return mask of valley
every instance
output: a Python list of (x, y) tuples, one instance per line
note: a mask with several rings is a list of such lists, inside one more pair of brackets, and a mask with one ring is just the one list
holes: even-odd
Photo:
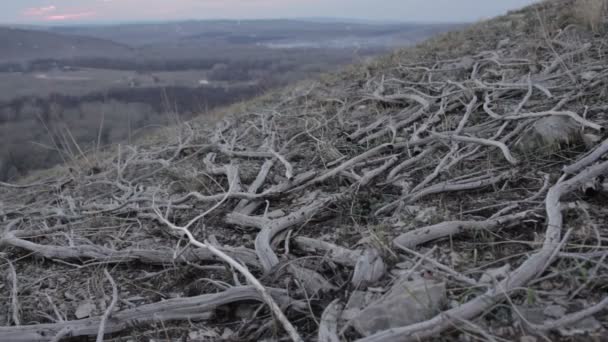
[(28, 27), (0, 27), (0, 42), (4, 48), (0, 52), (0, 180), (8, 180), (28, 174), (32, 170), (43, 169), (66, 160), (74, 150), (98, 149), (118, 142), (130, 140), (134, 133), (203, 115), (219, 107), (225, 106), (262, 94), (267, 91), (354, 63), (361, 63), (372, 57), (389, 51), (397, 47), (410, 45), (457, 26), (457, 24), (394, 24), (304, 20), (211, 20), (158, 23), (141, 23), (116, 25)]

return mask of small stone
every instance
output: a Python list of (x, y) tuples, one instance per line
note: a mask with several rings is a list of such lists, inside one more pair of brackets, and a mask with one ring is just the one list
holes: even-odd
[(229, 328), (225, 328), (223, 333), (221, 337), (223, 339), (229, 339), (234, 333), (234, 331), (233, 330)]
[(534, 324), (542, 324), (545, 320), (545, 316), (542, 308), (525, 306), (516, 306), (517, 310), (513, 310), (512, 313), (513, 319), (516, 320), (522, 321), (522, 316), (525, 320), (523, 325), (526, 326), (528, 322)]
[(552, 282), (548, 281), (545, 281), (541, 282), (540, 286), (543, 290), (547, 291), (552, 290), (554, 286), (553, 286)]
[(497, 45), (497, 49), (501, 49), (505, 47), (510, 43), (510, 39), (509, 38), (505, 38), (507, 39), (500, 40)]
[(416, 214), (415, 220), (426, 224), (430, 223), (433, 219), (434, 218), (438, 216), (437, 213), (437, 207), (427, 207), (429, 208), (424, 208), (419, 210)]
[(564, 316), (566, 314), (567, 310), (563, 306), (557, 305), (550, 305), (545, 308), (543, 312), (546, 316), (553, 318), (560, 318)]
[(82, 318), (90, 317), (92, 313), (95, 308), (94, 304), (90, 302), (82, 302), (77, 308), (75, 312), (75, 317), (79, 319), (84, 319)]
[(465, 259), (462, 255), (457, 252), (453, 251), (451, 251), (450, 254), (450, 258), (452, 266), (459, 266), (465, 263), (466, 260)]
[(484, 272), (479, 281), (480, 284), (489, 284), (497, 282), (507, 277), (511, 269), (510, 264), (506, 264), (499, 268), (489, 269)]
[(593, 317), (588, 317), (573, 324), (565, 327), (557, 329), (561, 336), (565, 336), (588, 335), (602, 329), (602, 324), (598, 320)]
[(235, 316), (240, 319), (243, 320), (248, 320), (252, 318), (254, 313), (256, 309), (255, 306), (250, 305), (246, 304), (241, 304), (239, 305), (238, 305), (235, 311)]
[(563, 148), (582, 142), (583, 138), (581, 133), (580, 124), (568, 116), (555, 115), (542, 118), (535, 122), (531, 129), (525, 131), (515, 144), (515, 148), (522, 153), (526, 154), (543, 153), (550, 153), (558, 151)]
[(73, 301), (78, 301), (78, 299), (75, 295), (68, 291), (67, 290), (64, 294), (65, 298)]
[(316, 296), (320, 293), (325, 293), (336, 290), (338, 288), (332, 284), (320, 274), (313, 270), (291, 264), (289, 268), (290, 273), (294, 276), (295, 280), (304, 288), (308, 296)]
[(441, 308), (447, 300), (447, 293), (445, 283), (439, 283), (428, 280), (420, 279), (414, 281), (410, 281), (399, 279), (388, 293), (361, 311), (359, 315), (350, 321), (353, 327), (365, 337), (380, 331), (403, 326), (420, 322), (431, 318), (441, 311)]
[(588, 81), (592, 80), (597, 77), (598, 73), (599, 72), (592, 71), (582, 72), (581, 77), (582, 79)]
[(190, 331), (188, 335), (189, 339), (194, 341), (198, 341), (211, 339), (215, 339), (220, 337), (216, 331), (211, 329), (200, 329), (198, 330)]
[(602, 139), (602, 137), (594, 134), (586, 133), (588, 134), (583, 134), (583, 140), (587, 148), (592, 148), (596, 146)]
[(341, 315), (341, 319), (348, 321), (354, 318), (368, 305), (379, 297), (377, 294), (369, 292), (363, 291), (354, 291), (350, 296), (348, 301)]

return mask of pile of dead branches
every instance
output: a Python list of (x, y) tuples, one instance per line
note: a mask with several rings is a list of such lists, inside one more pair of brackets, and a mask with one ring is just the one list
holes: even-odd
[[(525, 20), (518, 12), (470, 30), (461, 51), (415, 50), (420, 59), (394, 57), (317, 82), (302, 84), (272, 96), (227, 119), (212, 130), (196, 121), (175, 129), (174, 140), (149, 146), (119, 146), (113, 157), (99, 162), (85, 156), (64, 175), (25, 185), (0, 184), (0, 263), (4, 275), (0, 284), (0, 341), (57, 341), (70, 336), (97, 336), (97, 340), (145, 337), (165, 339), (226, 340), (415, 341), (440, 335), (497, 340), (533, 334), (549, 340), (570, 334), (606, 334), (608, 230), (604, 177), (608, 172), (608, 141), (605, 136), (608, 84), (605, 39), (572, 25), (551, 31), (544, 23), (542, 12), (529, 10), (537, 34), (516, 30), (495, 36), (474, 37), (474, 33), (499, 31)], [(412, 284), (423, 284), (422, 309), (411, 311), (406, 292), (420, 290)], [(592, 319), (596, 326), (581, 328), (575, 324)], [(531, 317), (535, 309), (542, 317)]]

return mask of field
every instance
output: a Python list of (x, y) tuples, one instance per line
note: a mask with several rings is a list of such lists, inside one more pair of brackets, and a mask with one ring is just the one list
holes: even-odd
[(0, 180), (14, 179), (36, 169), (45, 168), (64, 160), (69, 150), (97, 148), (130, 139), (132, 132), (202, 115), (216, 107), (229, 105), (272, 89), (384, 53), (397, 46), (407, 45), (448, 29), (454, 25), (399, 24), (374, 24), (292, 21), (277, 20), (273, 21), (213, 21), (81, 27), (38, 27), (36, 31), (19, 28), (0, 28), (0, 41), (6, 44), (0, 55)]

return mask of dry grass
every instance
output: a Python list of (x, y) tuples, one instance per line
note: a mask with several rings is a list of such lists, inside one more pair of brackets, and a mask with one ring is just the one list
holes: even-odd
[(606, 31), (606, 21), (608, 14), (608, 0), (577, 0), (574, 9), (574, 13), (577, 20), (582, 23), (594, 32), (599, 33)]

